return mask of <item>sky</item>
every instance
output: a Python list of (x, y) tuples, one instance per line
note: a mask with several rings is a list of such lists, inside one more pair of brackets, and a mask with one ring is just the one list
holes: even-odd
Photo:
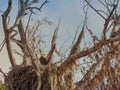
[[(68, 41), (66, 43), (66, 47), (70, 46), (70, 45), (72, 41), (76, 30), (79, 24), (81, 26), (77, 35), (78, 37), (78, 35), (81, 30), (82, 25), (84, 20), (83, 5), (83, 0), (49, 0), (49, 3), (48, 3), (43, 7), (41, 12), (35, 14), (34, 19), (38, 18), (42, 18), (47, 17), (53, 22), (52, 28), (51, 26), (46, 27), (44, 31), (43, 32), (44, 35), (47, 35), (47, 37), (43, 38), (47, 41), (48, 47), (49, 49), (50, 44), (50, 40), (52, 37), (53, 32), (58, 23), (60, 16), (61, 18), (61, 22), (59, 30), (57, 43), (58, 43), (57, 47), (58, 47), (63, 44), (64, 40), (66, 40), (68, 37)], [(88, 14), (88, 26), (94, 31), (97, 36), (100, 36), (101, 30), (103, 26), (103, 19), (97, 15), (94, 11), (90, 9), (90, 12)], [(0, 68), (2, 68), (2, 70), (6, 72), (8, 71), (10, 67), (10, 63), (8, 59), (8, 55), (7, 54), (5, 46), (2, 51), (0, 53)], [(9, 0), (0, 0), (0, 44), (4, 38), (2, 24), (1, 16), (2, 14), (1, 10), (4, 11), (7, 7), (7, 1)], [(13, 9), (11, 13), (10, 14), (11, 18), (10, 21), (10, 25), (12, 25), (14, 21), (16, 15), (18, 0), (13, 0)], [(95, 7), (99, 7), (102, 8), (100, 4), (99, 4), (94, 0), (93, 0), (93, 4)], [(89, 34), (86, 34), (86, 38), (89, 42)], [(18, 57), (17, 57), (18, 59), (20, 58)], [(40, 0), (43, 1), (45, 0)]]

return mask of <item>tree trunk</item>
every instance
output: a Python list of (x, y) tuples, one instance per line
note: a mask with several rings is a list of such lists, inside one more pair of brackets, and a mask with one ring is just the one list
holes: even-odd
[(10, 32), (12, 30), (8, 29), (8, 27), (7, 23), (8, 25), (7, 18), (12, 8), (12, 0), (9, 0), (8, 3), (8, 7), (4, 13), (3, 12), (2, 18), (3, 28), (5, 37), (6, 45), (8, 53), (9, 58), (10, 60), (10, 62), (13, 68), (14, 67), (16, 66), (15, 59), (13, 55), (13, 52), (11, 43), (11, 39)]

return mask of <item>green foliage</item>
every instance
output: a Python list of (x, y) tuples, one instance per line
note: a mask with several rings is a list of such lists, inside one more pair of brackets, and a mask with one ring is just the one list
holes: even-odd
[(0, 83), (0, 90), (5, 90), (5, 86), (4, 85), (1, 80)]

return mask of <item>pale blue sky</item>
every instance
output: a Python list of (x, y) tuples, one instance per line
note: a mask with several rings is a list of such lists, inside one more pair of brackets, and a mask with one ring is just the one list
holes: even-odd
[[(61, 17), (61, 22), (58, 39), (58, 48), (68, 37), (69, 39), (66, 47), (71, 45), (69, 44), (71, 43), (74, 36), (75, 32), (76, 29), (79, 24), (82, 26), (83, 20), (84, 20), (83, 5), (83, 0), (49, 0), (50, 2), (41, 10), (43, 11), (34, 16), (34, 18), (39, 17), (39, 18), (44, 17), (49, 17), (50, 20), (54, 22), (53, 23), (52, 27), (47, 27), (43, 32), (43, 34), (50, 34), (44, 39), (47, 41), (48, 47), (50, 44), (50, 39), (48, 42), (48, 39), (52, 36), (54, 28), (57, 26), (57, 23), (60, 17)], [(96, 33), (99, 37), (100, 35), (101, 30), (103, 27), (103, 19), (97, 15), (94, 11), (90, 9), (88, 22), (88, 26), (95, 31), (95, 35)], [(8, 57), (7, 54), (5, 47), (0, 54), (0, 68), (1, 68), (5, 71), (7, 71), (10, 66), (10, 64), (7, 57)], [(11, 14), (10, 14), (12, 17), (10, 23), (11, 24), (13, 23), (15, 18), (17, 9), (18, 0), (13, 0), (13, 9)], [(4, 11), (5, 10), (7, 6), (7, 1), (9, 0), (0, 0), (0, 10)], [(4, 37), (3, 34), (1, 18), (0, 16), (0, 43), (1, 43)], [(102, 8), (100, 4), (99, 4), (94, 0), (93, 0), (94, 6), (97, 7)], [(86, 34), (86, 38), (89, 42), (89, 34)], [(80, 27), (79, 32), (81, 31), (81, 28)], [(2, 14), (0, 11), (0, 15)], [(45, 0), (40, 0), (43, 1)]]

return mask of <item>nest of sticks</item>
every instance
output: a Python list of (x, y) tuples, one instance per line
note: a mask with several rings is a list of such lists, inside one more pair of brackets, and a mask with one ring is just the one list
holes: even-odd
[(10, 71), (5, 79), (5, 83), (6, 87), (7, 90), (35, 90), (36, 86), (37, 75), (36, 74), (32, 66), (25, 66), (27, 67), (18, 66), (17, 68)]

